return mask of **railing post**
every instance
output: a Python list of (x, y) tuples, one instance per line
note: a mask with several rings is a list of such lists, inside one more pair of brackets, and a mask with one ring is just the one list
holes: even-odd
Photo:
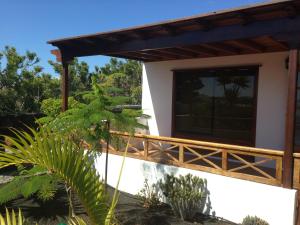
[(222, 150), (222, 168), (223, 170), (227, 170), (228, 168), (228, 154), (226, 150)]
[(181, 145), (179, 145), (179, 162), (183, 164), (184, 162), (184, 147), (181, 143)]
[(281, 157), (279, 158), (277, 158), (276, 161), (276, 180), (277, 180), (279, 185), (282, 184), (282, 177), (283, 169), (282, 167), (283, 163), (282, 165), (283, 158)]
[(149, 143), (147, 138), (145, 138), (144, 141), (144, 158), (147, 159), (148, 157), (148, 149)]

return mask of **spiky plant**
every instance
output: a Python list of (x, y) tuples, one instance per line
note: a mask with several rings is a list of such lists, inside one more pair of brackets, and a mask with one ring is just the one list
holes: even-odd
[(0, 225), (23, 225), (25, 221), (25, 220), (20, 209), (19, 210), (17, 215), (13, 209), (10, 214), (7, 208), (6, 210), (6, 214), (4, 216), (0, 214)]
[(38, 132), (30, 128), (31, 134), (23, 131), (14, 131), (15, 138), (11, 137), (5, 137), (12, 145), (0, 144), (0, 145), (10, 151), (4, 152), (0, 152), (0, 168), (2, 168), (13, 165), (18, 166), (26, 164), (31, 164), (43, 168), (50, 174), (55, 174), (62, 179), (76, 192), (88, 215), (92, 224), (96, 225), (103, 224), (110, 224), (110, 220), (112, 217), (111, 213), (114, 210), (108, 206), (106, 194), (104, 192), (104, 186), (90, 159), (90, 152), (86, 152), (76, 144), (60, 135), (54, 133), (46, 129), (42, 129)]
[[(6, 207), (6, 210), (5, 215), (0, 214), (0, 225), (23, 225), (28, 224), (28, 222), (24, 217), (21, 210), (19, 208), (18, 213), (17, 215), (13, 209), (12, 208), (11, 213)], [(75, 218), (71, 218), (67, 219), (67, 224), (70, 225), (87, 225), (85, 221), (82, 218), (78, 217), (73, 217)], [(36, 222), (35, 225), (38, 225)]]

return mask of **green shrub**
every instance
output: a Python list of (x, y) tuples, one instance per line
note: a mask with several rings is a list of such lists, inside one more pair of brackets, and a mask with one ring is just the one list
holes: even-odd
[(166, 198), (168, 204), (170, 204), (172, 208), (175, 215), (183, 220), (189, 220), (193, 218), (198, 210), (203, 209), (206, 204), (206, 199), (208, 194), (207, 187), (207, 181), (196, 176), (190, 175), (192, 174), (188, 174), (184, 176), (175, 177), (174, 175), (166, 175), (165, 179), (159, 181), (158, 185), (162, 192)]
[(243, 220), (242, 225), (269, 225), (269, 223), (263, 220), (256, 216), (248, 216), (250, 215), (246, 216)]
[(141, 201), (143, 205), (143, 207), (148, 208), (153, 208), (158, 207), (162, 204), (160, 200), (160, 196), (158, 192), (157, 187), (154, 183), (150, 186), (147, 179), (145, 179), (143, 188), (137, 195), (137, 196)]

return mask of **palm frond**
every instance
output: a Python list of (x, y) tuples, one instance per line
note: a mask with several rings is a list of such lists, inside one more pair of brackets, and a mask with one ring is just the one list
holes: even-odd
[(90, 159), (90, 153), (85, 151), (72, 142), (62, 136), (53, 133), (45, 129), (38, 132), (31, 129), (31, 133), (18, 131), (14, 131), (16, 138), (8, 137), (5, 138), (11, 143), (11, 147), (1, 143), (0, 145), (10, 151), (6, 152), (0, 152), (0, 169), (12, 165), (21, 165), (25, 163), (37, 165), (47, 170), (48, 172), (57, 174), (61, 178), (76, 192), (84, 207), (93, 225), (94, 224), (104, 224), (109, 208), (107, 202), (107, 197), (104, 191), (104, 186)]

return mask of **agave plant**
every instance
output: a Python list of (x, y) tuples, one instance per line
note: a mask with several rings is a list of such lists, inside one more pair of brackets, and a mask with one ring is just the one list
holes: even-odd
[(99, 176), (90, 159), (91, 153), (86, 151), (67, 139), (46, 129), (42, 129), (38, 132), (30, 128), (31, 133), (15, 130), (14, 134), (16, 138), (6, 136), (5, 138), (11, 143), (11, 145), (1, 144), (0, 145), (10, 151), (4, 152), (0, 152), (0, 168), (2, 168), (13, 165), (18, 166), (25, 164), (30, 164), (42, 167), (50, 174), (56, 174), (62, 179), (76, 192), (88, 215), (92, 224), (95, 225), (105, 224), (107, 225), (111, 223), (112, 216), (117, 200), (118, 195), (115, 193), (113, 204), (109, 206), (107, 197), (104, 191), (104, 186)]

